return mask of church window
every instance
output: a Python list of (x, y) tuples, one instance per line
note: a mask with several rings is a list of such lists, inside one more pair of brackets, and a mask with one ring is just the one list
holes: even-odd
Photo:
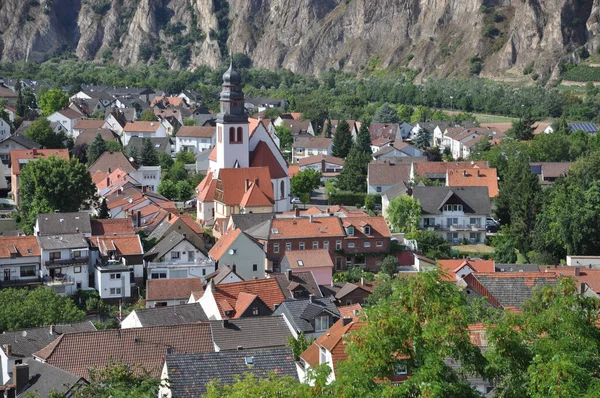
[(281, 181), (280, 186), (280, 199), (284, 199), (285, 195), (285, 186), (284, 181)]
[(229, 142), (231, 143), (235, 143), (235, 129), (234, 127), (230, 127), (229, 132)]
[(243, 139), (243, 129), (242, 127), (238, 127), (237, 130), (237, 141), (238, 143), (242, 143)]
[(221, 143), (222, 141), (222, 127), (219, 127), (218, 130), (218, 142)]

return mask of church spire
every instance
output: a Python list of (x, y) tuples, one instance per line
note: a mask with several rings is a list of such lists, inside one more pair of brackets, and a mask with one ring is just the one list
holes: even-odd
[(223, 79), (222, 90), (220, 96), (220, 112), (217, 116), (217, 122), (222, 123), (232, 122), (233, 123), (247, 122), (248, 120), (244, 107), (244, 95), (242, 89), (241, 76), (234, 67), (233, 62), (233, 57), (231, 57), (230, 66), (228, 70), (223, 75)]

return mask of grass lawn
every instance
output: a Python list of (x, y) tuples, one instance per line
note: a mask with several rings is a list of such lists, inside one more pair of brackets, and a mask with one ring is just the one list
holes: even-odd
[(482, 244), (477, 244), (473, 245), (460, 245), (452, 246), (452, 249), (461, 252), (469, 252), (473, 253), (490, 254), (494, 252), (494, 251), (493, 247)]
[(474, 113), (473, 115), (476, 117), (480, 124), (481, 123), (511, 123), (518, 119), (509, 117), (495, 115), (491, 115)]

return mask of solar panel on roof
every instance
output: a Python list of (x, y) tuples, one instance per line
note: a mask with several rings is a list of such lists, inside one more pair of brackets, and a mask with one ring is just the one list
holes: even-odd
[(531, 170), (533, 174), (541, 174), (541, 165), (531, 165)]
[(595, 133), (599, 131), (596, 125), (592, 123), (572, 123), (568, 125), (570, 126), (570, 127), (573, 132), (576, 131), (581, 130), (585, 132), (591, 133)]

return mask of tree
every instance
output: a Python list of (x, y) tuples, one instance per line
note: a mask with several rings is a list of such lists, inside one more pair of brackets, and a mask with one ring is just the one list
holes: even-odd
[(140, 157), (141, 164), (144, 166), (155, 166), (159, 165), (159, 157), (157, 152), (154, 146), (149, 138), (145, 138)]
[(103, 198), (100, 206), (98, 210), (98, 218), (101, 219), (106, 219), (110, 218), (110, 213), (108, 208), (107, 203), (105, 198)]
[(373, 116), (372, 123), (381, 123), (385, 124), (396, 123), (400, 120), (396, 111), (390, 104), (386, 102), (379, 108), (377, 110)]
[(163, 171), (167, 171), (173, 166), (174, 162), (171, 156), (165, 152), (161, 152), (159, 155), (159, 165), (161, 166), (161, 170)]
[(184, 126), (195, 126), (197, 125), (197, 121), (195, 119), (189, 118), (184, 120)]
[(393, 276), (397, 271), (399, 264), (398, 259), (394, 256), (386, 256), (382, 262), (381, 267), (381, 272), (390, 276)]
[(331, 120), (329, 119), (327, 119), (325, 123), (323, 136), (326, 138), (331, 138), (332, 134), (332, 127)]
[(34, 141), (43, 147), (55, 149), (66, 148), (64, 143), (66, 139), (65, 135), (61, 133), (59, 134), (55, 133), (53, 129), (51, 128), (49, 119), (44, 118), (38, 118), (33, 122), (25, 133), (26, 137)]
[(18, 95), (15, 108), (16, 108), (16, 114), (19, 116), (23, 117), (25, 114), (28, 108), (25, 102), (25, 100), (23, 94), (21, 85), (19, 81), (15, 84), (15, 88), (17, 91)]
[(85, 313), (76, 307), (74, 301), (67, 297), (63, 297), (57, 294), (52, 288), (41, 287), (32, 290), (7, 288), (0, 290), (0, 332), (11, 330), (37, 327), (47, 325), (68, 323), (80, 321), (84, 319)]
[(96, 188), (92, 182), (91, 177), (85, 165), (81, 163), (76, 159), (69, 161), (51, 156), (27, 164), (21, 171), (19, 190), (21, 202), (21, 212), (25, 217), (24, 226), (25, 232), (31, 232), (38, 213), (44, 213), (57, 211), (66, 212), (77, 212), (83, 206), (95, 198)]
[[(138, 151), (137, 147), (136, 147), (132, 145), (128, 145), (124, 153), (127, 158), (129, 159), (133, 159), (133, 162), (136, 163), (140, 164), (139, 154)], [(170, 156), (169, 157), (171, 160)]]
[(147, 370), (143, 369), (136, 365), (133, 365), (122, 362), (114, 362), (105, 367), (89, 369), (89, 384), (85, 384), (82, 388), (78, 389), (73, 396), (75, 398), (123, 398), (130, 397), (151, 398), (157, 396), (160, 384), (160, 380), (150, 376)]
[(533, 133), (537, 126), (535, 125), (536, 121), (527, 114), (516, 121), (512, 123), (512, 127), (506, 132), (506, 135), (517, 140), (531, 140), (533, 137)]
[(292, 177), (291, 184), (291, 190), (294, 195), (299, 196), (303, 195), (308, 195), (320, 186), (321, 172), (313, 169), (307, 169), (300, 171)]
[(421, 207), (419, 201), (408, 195), (401, 195), (391, 200), (386, 210), (386, 218), (393, 232), (409, 233), (416, 230), (421, 219)]
[(426, 156), (428, 161), (433, 162), (437, 162), (442, 161), (442, 154), (439, 147), (435, 146), (434, 147), (428, 148), (424, 151), (425, 156)]
[(435, 231), (428, 231), (418, 230), (406, 235), (407, 239), (416, 239), (419, 252), (425, 256), (434, 260), (441, 259), (448, 259), (453, 257), (451, 248), (448, 242)]
[(424, 149), (429, 147), (430, 146), (430, 142), (429, 140), (430, 134), (428, 130), (424, 128), (421, 128), (413, 142), (413, 143), (417, 148)]
[(307, 339), (303, 332), (299, 332), (297, 339), (292, 336), (289, 336), (286, 346), (291, 349), (294, 355), (294, 360), (299, 361), (300, 359), (300, 355), (310, 347), (313, 343), (315, 339), (314, 337)]
[(344, 120), (340, 120), (337, 127), (333, 138), (332, 149), (332, 155), (342, 159), (347, 157), (353, 145), (351, 132), (349, 124)]
[(142, 121), (153, 122), (157, 121), (157, 117), (155, 115), (153, 110), (151, 109), (147, 109), (142, 112), (140, 119)]
[(87, 164), (87, 153), (88, 145), (84, 143), (79, 145), (74, 146), (71, 152), (72, 152), (72, 156), (77, 159), (82, 163)]
[(293, 138), (291, 129), (286, 126), (282, 124), (281, 126), (275, 126), (276, 134), (280, 141), (281, 151), (290, 151), (293, 143)]
[(186, 201), (190, 199), (193, 195), (195, 186), (192, 186), (187, 180), (183, 180), (181, 181), (177, 181), (176, 183), (177, 199), (179, 201)]
[(367, 187), (366, 185), (366, 181), (368, 170), (368, 165), (373, 155), (360, 152), (354, 145), (344, 163), (344, 167), (337, 178), (337, 188), (344, 191), (366, 192)]
[(413, 111), (413, 108), (409, 106), (402, 104), (398, 106), (397, 111), (398, 116), (401, 121), (409, 122), (411, 119)]
[(176, 156), (176, 162), (183, 164), (191, 164), (195, 163), (195, 156), (193, 152), (185, 151), (180, 151)]
[(356, 143), (356, 147), (359, 152), (367, 154), (372, 156), (371, 142), (371, 138), (369, 130), (370, 122), (369, 120), (362, 120), (359, 130), (357, 134)]
[(107, 151), (114, 152), (121, 152), (123, 148), (122, 148), (120, 143), (116, 141), (111, 141), (113, 140), (109, 141), (106, 141), (106, 147)]
[(100, 134), (97, 134), (94, 140), (87, 150), (87, 158), (90, 165), (92, 165), (103, 153), (107, 151), (107, 147), (106, 143), (103, 139)]
[(175, 200), (178, 196), (178, 192), (176, 184), (170, 179), (163, 179), (159, 185), (158, 188), (158, 193), (171, 200)]
[(432, 111), (428, 108), (424, 106), (420, 105), (414, 110), (414, 111), (411, 117), (411, 123), (425, 122), (430, 119), (431, 119), (432, 115)]
[(60, 89), (51, 89), (45, 92), (44, 92), (39, 95), (39, 106), (42, 111), (42, 116), (48, 116), (52, 114), (57, 111), (67, 108), (69, 104), (69, 98), (67, 94), (62, 92)]

